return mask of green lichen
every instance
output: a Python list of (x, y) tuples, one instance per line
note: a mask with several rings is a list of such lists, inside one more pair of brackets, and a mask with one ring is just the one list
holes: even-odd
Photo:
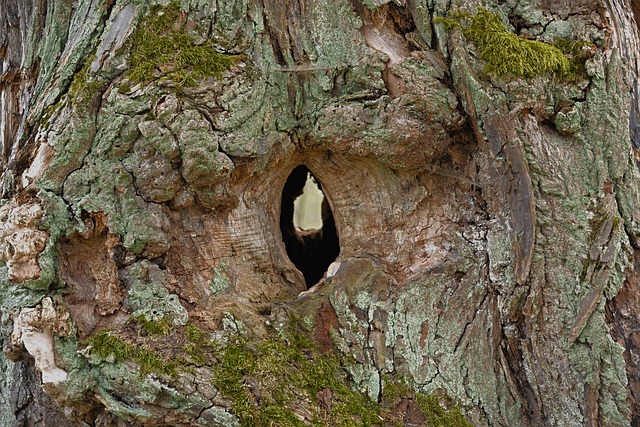
[[(14, 411), (10, 410), (0, 410), (0, 425), (6, 426), (17, 425), (18, 421), (16, 419)], [(0, 368), (3, 372), (8, 373), (14, 371), (14, 363), (2, 353), (0, 356)], [(11, 375), (3, 375), (0, 379), (0, 385), (6, 390), (10, 390), (13, 388), (16, 381), (15, 376)], [(0, 408), (10, 408), (16, 404), (12, 402), (11, 394), (5, 392), (0, 395)]]
[(237, 56), (216, 52), (211, 41), (199, 44), (183, 29), (184, 17), (177, 3), (173, 2), (165, 7), (154, 6), (146, 18), (139, 23), (130, 40), (131, 52), (129, 61), (131, 66), (127, 75), (130, 80), (137, 83), (151, 81), (156, 70), (180, 86), (195, 86), (198, 80), (210, 77), (219, 78), (222, 72), (235, 64), (239, 60)]
[(136, 363), (140, 367), (140, 376), (145, 376), (153, 373), (164, 374), (173, 378), (177, 378), (178, 366), (176, 362), (164, 358), (156, 351), (127, 342), (117, 336), (109, 330), (103, 330), (86, 341), (91, 353), (96, 356), (105, 361), (116, 364), (130, 360)]
[(179, 325), (185, 325), (188, 320), (188, 314), (186, 310), (181, 304), (178, 296), (168, 292), (166, 288), (168, 279), (165, 271), (147, 260), (142, 260), (130, 266), (126, 274), (130, 283), (127, 295), (127, 300), (133, 310), (132, 319), (145, 319), (144, 323), (153, 328), (160, 328), (162, 323), (167, 323), (166, 327), (170, 328)]
[[(584, 58), (579, 54), (584, 46), (582, 42), (569, 43), (565, 41), (557, 41), (557, 46), (533, 40), (522, 38), (508, 30), (498, 15), (480, 7), (476, 15), (456, 14), (450, 19), (444, 18), (435, 18), (434, 22), (440, 23), (446, 28), (450, 30), (456, 27), (460, 28), (466, 38), (476, 44), (480, 52), (480, 57), (486, 61), (485, 72), (496, 77), (509, 76), (531, 78), (547, 74), (553, 74), (562, 79), (571, 80), (575, 79), (584, 68)], [(571, 55), (571, 62), (564, 54)]]
[(39, 278), (23, 282), (20, 286), (36, 291), (45, 291), (53, 285), (58, 285), (56, 273), (58, 258), (57, 242), (59, 237), (66, 235), (74, 229), (64, 202), (59, 196), (47, 191), (41, 191), (37, 194), (44, 208), (46, 213), (40, 225), (44, 228), (48, 230), (49, 236), (45, 247), (38, 257), (38, 264), (41, 270)]
[(228, 289), (230, 285), (229, 280), (223, 271), (224, 264), (221, 264), (221, 266), (214, 269), (214, 275), (211, 286), (209, 288), (212, 295), (215, 295)]

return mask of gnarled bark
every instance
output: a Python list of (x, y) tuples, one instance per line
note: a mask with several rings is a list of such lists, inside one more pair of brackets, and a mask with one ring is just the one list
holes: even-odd
[[(71, 425), (236, 425), (248, 422), (219, 381), (214, 362), (238, 334), (258, 348), (260, 342), (282, 333), (290, 321), (318, 344), (318, 354), (338, 354), (351, 386), (379, 405), (387, 424), (425, 422), (417, 394), (444, 393), (454, 400), (473, 425), (627, 425), (638, 420), (637, 314), (633, 304), (637, 279), (638, 213), (638, 9), (627, 0), (452, 2), (438, 1), (259, 0), (156, 2), (80, 0), (74, 2), (9, 0), (0, 5), (0, 123), (2, 182), (0, 287), (6, 374), (2, 379), (1, 421), (8, 425), (28, 425), (24, 413), (43, 424), (64, 419)], [(446, 31), (438, 17), (455, 17), (455, 10), (474, 14), (481, 5), (490, 9), (522, 37), (551, 43), (563, 38), (589, 42), (584, 74), (570, 80), (544, 75), (529, 79), (486, 75), (476, 47), (456, 27)], [(291, 260), (283, 240), (303, 238), (289, 234), (285, 184), (293, 170), (303, 164), (321, 184), (339, 239), (339, 255), (317, 284), (309, 283)], [(157, 61), (148, 79), (135, 77), (136, 32), (164, 16), (173, 19), (156, 37), (184, 36), (194, 53), (204, 46), (235, 58), (236, 64), (189, 87), (185, 76), (196, 71), (192, 58)], [(305, 423), (339, 405), (339, 391), (328, 388), (290, 401), (286, 409)], [(121, 355), (100, 353), (96, 339), (107, 334), (127, 346)], [(245, 381), (253, 405), (268, 402), (258, 377)], [(134, 354), (140, 347), (167, 364), (149, 372)], [(222, 347), (193, 348), (194, 325)], [(409, 385), (402, 398), (389, 398), (389, 378)]]

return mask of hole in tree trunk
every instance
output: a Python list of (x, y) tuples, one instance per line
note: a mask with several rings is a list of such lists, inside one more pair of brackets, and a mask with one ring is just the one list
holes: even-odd
[(282, 195), (280, 226), (287, 253), (294, 265), (302, 272), (308, 289), (320, 281), (329, 266), (339, 255), (339, 242), (332, 212), (324, 194), (321, 185), (306, 166), (300, 165), (293, 170), (285, 184)]

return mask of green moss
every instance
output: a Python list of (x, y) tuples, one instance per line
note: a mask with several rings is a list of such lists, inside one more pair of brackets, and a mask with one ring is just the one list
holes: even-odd
[(75, 74), (68, 91), (68, 94), (72, 101), (73, 105), (80, 105), (85, 104), (91, 101), (93, 97), (100, 93), (105, 89), (107, 82), (103, 81), (96, 77), (94, 78), (91, 76), (90, 71), (93, 55), (90, 55), (79, 72)]
[(101, 358), (106, 360), (110, 360), (114, 363), (118, 363), (131, 358), (132, 352), (132, 347), (114, 335), (113, 336), (109, 330), (103, 330), (88, 340), (88, 344), (91, 346), (91, 352)]
[[(427, 418), (430, 426), (469, 426), (457, 407), (446, 395), (424, 396), (416, 393), (405, 383), (387, 376), (383, 379), (383, 404), (370, 401), (367, 395), (353, 390), (350, 379), (337, 353), (321, 353), (307, 335), (290, 329), (263, 340), (249, 340), (245, 337), (237, 335), (214, 339), (211, 335), (190, 323), (179, 329), (173, 329), (174, 334), (183, 333), (188, 342), (183, 348), (183, 355), (174, 360), (167, 360), (156, 351), (127, 342), (111, 331), (104, 330), (88, 340), (91, 354), (109, 363), (132, 361), (140, 366), (140, 374), (161, 373), (176, 378), (179, 372), (190, 370), (193, 364), (210, 369), (213, 375), (213, 384), (230, 403), (232, 412), (243, 426), (271, 426), (296, 427), (305, 425), (354, 427), (386, 425), (385, 408), (394, 407), (404, 398), (414, 399)], [(307, 414), (308, 420), (302, 421), (298, 416), (299, 412)]]
[[(476, 44), (480, 52), (480, 57), (487, 62), (485, 72), (498, 77), (505, 76), (510, 76), (530, 78), (547, 74), (553, 74), (563, 79), (571, 80), (584, 72), (584, 56), (580, 53), (587, 42), (574, 42), (560, 41), (553, 45), (533, 40), (524, 39), (509, 31), (498, 15), (481, 7), (475, 16), (463, 14), (453, 15), (453, 19), (437, 18), (433, 22), (439, 22), (446, 28), (450, 30), (456, 27), (460, 28), (466, 38)], [(572, 57), (570, 61), (566, 55)]]
[(149, 320), (144, 314), (140, 314), (140, 315), (132, 317), (132, 320), (139, 324), (147, 333), (154, 335), (167, 335), (172, 331), (173, 327), (173, 320), (170, 316), (166, 316), (161, 318), (157, 320)]
[(455, 406), (451, 399), (444, 394), (440, 393), (427, 396), (422, 394), (416, 394), (416, 403), (428, 420), (429, 426), (434, 427), (473, 427), (464, 417), (461, 413), (459, 408)]
[(39, 121), (40, 126), (43, 127), (48, 127), (50, 118), (59, 106), (59, 104), (55, 103), (57, 104), (50, 105), (46, 108), (45, 109)]
[[(215, 353), (216, 361), (211, 365), (215, 375), (214, 384), (219, 391), (232, 401), (232, 410), (244, 426), (300, 426), (305, 425), (296, 417), (291, 408), (303, 405), (312, 416), (314, 425), (325, 426), (366, 426), (381, 425), (379, 405), (369, 400), (366, 396), (351, 389), (346, 372), (342, 369), (338, 356), (334, 354), (321, 354), (303, 334), (286, 334), (257, 343), (249, 342), (240, 337), (236, 337)], [(318, 395), (325, 390), (331, 394), (331, 408), (322, 409), (318, 402)]]
[(411, 395), (411, 389), (406, 382), (399, 381), (388, 375), (383, 376), (382, 399), (385, 401), (392, 403), (396, 403), (400, 399)]
[(621, 223), (622, 224), (623, 224), (623, 220), (621, 217), (615, 216), (613, 220), (613, 229), (614, 231), (618, 229)]
[(90, 54), (78, 72), (74, 74), (66, 95), (53, 104), (46, 107), (39, 121), (39, 126), (47, 128), (50, 123), (50, 119), (59, 108), (67, 103), (85, 113), (92, 104), (92, 100), (98, 95), (103, 93), (106, 89), (109, 83), (109, 79), (91, 74), (91, 68), (92, 60), (95, 56), (95, 52)]
[(569, 75), (586, 75), (585, 61), (592, 56), (596, 48), (595, 44), (591, 42), (582, 40), (574, 40), (566, 38), (560, 38), (553, 43), (553, 45), (562, 51), (565, 56), (569, 59), (570, 67)]
[(121, 363), (128, 360), (134, 361), (139, 367), (141, 377), (153, 373), (165, 374), (173, 378), (177, 376), (178, 368), (177, 364), (172, 361), (164, 359), (158, 352), (126, 342), (108, 330), (102, 330), (87, 341), (91, 349), (91, 354), (111, 363)]
[(189, 356), (193, 364), (200, 366), (205, 364), (204, 352), (202, 348), (196, 344), (190, 343), (184, 346), (184, 353)]
[(190, 342), (197, 344), (203, 344), (207, 342), (209, 338), (209, 335), (196, 326), (191, 323), (187, 323), (184, 327), (184, 331), (185, 335)]
[[(390, 409), (396, 408), (401, 402), (401, 400), (406, 399), (414, 400), (416, 404), (424, 416), (429, 427), (471, 427), (471, 424), (465, 419), (460, 410), (453, 400), (444, 393), (440, 391), (430, 395), (415, 392), (406, 382), (390, 375), (383, 376), (382, 399), (382, 403), (385, 408)], [(398, 425), (402, 425), (402, 417), (389, 417), (388, 421), (396, 422)]]
[(195, 86), (198, 80), (209, 77), (219, 78), (222, 72), (236, 63), (238, 57), (234, 55), (223, 54), (215, 51), (211, 42), (207, 41), (202, 44), (197, 44), (193, 38), (187, 34), (183, 27), (184, 19), (178, 3), (172, 2), (166, 7), (154, 6), (147, 17), (139, 23), (130, 40), (131, 50), (128, 76), (131, 81), (138, 83), (149, 81), (153, 78), (156, 71), (172, 80), (179, 86)]

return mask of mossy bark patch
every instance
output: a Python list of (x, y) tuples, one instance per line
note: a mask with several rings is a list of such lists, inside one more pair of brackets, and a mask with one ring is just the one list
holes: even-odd
[(238, 56), (219, 52), (214, 49), (213, 41), (209, 40), (203, 41), (195, 39), (185, 31), (186, 17), (177, 2), (171, 2), (166, 7), (156, 6), (152, 7), (147, 17), (140, 22), (130, 40), (131, 50), (129, 61), (130, 67), (127, 73), (130, 80), (135, 83), (147, 82), (154, 78), (165, 76), (180, 86), (195, 86), (200, 79), (212, 77), (219, 78), (222, 73), (237, 62)]
[(439, 18), (434, 21), (444, 24), (447, 29), (460, 28), (466, 38), (476, 44), (480, 52), (480, 57), (487, 62), (484, 71), (497, 77), (508, 76), (530, 78), (551, 74), (555, 75), (561, 79), (571, 80), (583, 76), (585, 71), (584, 60), (591, 53), (590, 49), (583, 48), (595, 46), (585, 41), (574, 41), (566, 39), (560, 39), (555, 44), (551, 44), (529, 39), (524, 36), (520, 36), (508, 30), (498, 14), (490, 12), (486, 9), (480, 7), (475, 15), (463, 14), (453, 14), (451, 19)]

